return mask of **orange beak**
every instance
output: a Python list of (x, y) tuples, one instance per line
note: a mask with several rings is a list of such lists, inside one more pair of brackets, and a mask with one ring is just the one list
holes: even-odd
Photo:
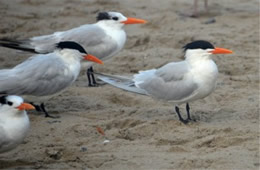
[(210, 52), (213, 54), (227, 54), (234, 53), (232, 51), (224, 48), (220, 48), (216, 47), (213, 51)]
[(36, 108), (34, 106), (28, 103), (22, 103), (21, 105), (16, 108), (19, 110), (33, 110)]
[(103, 64), (103, 62), (101, 60), (94, 56), (89, 54), (88, 54), (84, 56), (84, 59), (90, 61), (95, 62), (99, 64)]
[(125, 21), (121, 21), (121, 23), (128, 24), (143, 24), (148, 22), (145, 20), (134, 18), (127, 18), (127, 20)]

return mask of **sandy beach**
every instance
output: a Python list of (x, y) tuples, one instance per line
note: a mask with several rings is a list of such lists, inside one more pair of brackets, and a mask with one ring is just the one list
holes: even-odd
[[(169, 62), (183, 60), (183, 53), (182, 48), (186, 43), (200, 39), (207, 40), (216, 46), (230, 49), (235, 52), (230, 55), (216, 55), (212, 58), (218, 66), (219, 76), (216, 90), (209, 97), (190, 103), (192, 117), (198, 120), (185, 125), (180, 122), (174, 110), (174, 104), (156, 100), (150, 97), (126, 92), (108, 85), (91, 88), (87, 87), (88, 83), (84, 67), (76, 82), (61, 94), (46, 102), (46, 106), (50, 114), (60, 116), (59, 119), (46, 118), (41, 114), (30, 110), (31, 129), (24, 142), (15, 149), (11, 151), (0, 155), (0, 169), (130, 169), (249, 169), (259, 169), (259, 44), (259, 0), (223, 0), (215, 1), (209, 0), (209, 14), (204, 11), (203, 2), (199, 1), (200, 17), (196, 18), (185, 17), (183, 14), (191, 13), (192, 1), (186, 0), (141, 1), (137, 0), (54, 0), (50, 1), (42, 0), (0, 0), (0, 38), (13, 38), (22, 39), (69, 29), (82, 25), (96, 22), (96, 14), (101, 11), (118, 11), (129, 17), (141, 18), (150, 22), (143, 25), (130, 25), (125, 27), (128, 38), (123, 50), (111, 59), (105, 61), (105, 65), (95, 65), (95, 70), (102, 73), (131, 75), (141, 70), (156, 68)], [(13, 67), (33, 54), (0, 47), (0, 69)], [(97, 127), (103, 128), (105, 136), (97, 132)], [(180, 109), (185, 112), (185, 104)], [(109, 143), (102, 143), (107, 139)]]

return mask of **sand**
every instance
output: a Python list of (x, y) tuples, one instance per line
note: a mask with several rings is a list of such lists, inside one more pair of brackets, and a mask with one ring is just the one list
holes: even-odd
[[(201, 39), (207, 40), (217, 46), (233, 50), (235, 54), (227, 55), (218, 55), (213, 57), (220, 71), (216, 91), (204, 99), (190, 103), (192, 117), (198, 121), (185, 125), (179, 122), (175, 112), (173, 104), (155, 100), (149, 97), (126, 92), (107, 85), (94, 88), (87, 88), (87, 79), (83, 70), (77, 81), (63, 93), (45, 103), (50, 114), (61, 116), (59, 119), (44, 118), (44, 115), (33, 112), (29, 112), (31, 123), (31, 129), (25, 141), (14, 150), (0, 155), (0, 168), (7, 169), (259, 169), (259, 2), (255, 0), (229, 0), (209, 1), (209, 13), (205, 13), (201, 1), (199, 6), (200, 18), (191, 18), (181, 15), (191, 13), (192, 1), (186, 0), (152, 0), (148, 1), (130, 0), (54, 0), (50, 1), (42, 0), (0, 0), (0, 38), (25, 38), (52, 33), (56, 31), (69, 29), (87, 23), (94, 23), (97, 12), (102, 11), (121, 11), (125, 16), (147, 19), (149, 23), (142, 25), (134, 25), (125, 27), (128, 37), (125, 47), (121, 52), (100, 66), (94, 66), (97, 71), (115, 74), (133, 74), (141, 70), (155, 68), (172, 61), (179, 61), (183, 59), (182, 46), (191, 41)], [(0, 69), (12, 67), (33, 54), (8, 49), (0, 48)], [(97, 125), (105, 131), (105, 137), (96, 130)], [(105, 138), (111, 142), (104, 144)], [(184, 104), (180, 111), (185, 112)]]

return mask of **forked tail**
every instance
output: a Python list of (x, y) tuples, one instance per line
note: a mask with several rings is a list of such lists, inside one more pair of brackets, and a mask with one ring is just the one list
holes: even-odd
[(97, 78), (111, 85), (116, 87), (130, 92), (137, 93), (143, 95), (147, 95), (146, 91), (135, 86), (135, 84), (132, 78), (123, 76), (115, 75), (111, 75), (100, 73), (95, 72), (93, 73), (97, 75)]

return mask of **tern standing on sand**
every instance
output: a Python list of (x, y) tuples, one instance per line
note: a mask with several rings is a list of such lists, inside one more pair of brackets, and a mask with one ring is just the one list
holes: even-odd
[[(146, 23), (146, 21), (141, 19), (133, 18), (128, 18), (118, 12), (100, 12), (97, 17), (97, 22), (93, 24), (86, 24), (66, 31), (56, 32), (52, 34), (48, 35), (38, 36), (23, 40), (18, 40), (4, 39), (0, 40), (0, 46), (26, 51), (37, 53), (49, 53), (54, 51), (56, 44), (62, 41), (73, 41), (78, 43), (91, 54), (97, 57), (103, 61), (113, 56), (119, 52), (123, 47), (126, 41), (126, 34), (123, 28), (124, 25), (133, 24), (139, 24)], [(86, 63), (88, 69), (87, 74), (88, 78), (89, 86), (96, 86), (96, 82), (93, 73), (93, 63)]]
[[(114, 76), (102, 74), (99, 74), (98, 78), (112, 85), (123, 89), (129, 91), (141, 94), (149, 95), (157, 99), (161, 99), (167, 101), (173, 102), (175, 105), (175, 110), (181, 122), (186, 123), (192, 120), (190, 116), (190, 110), (189, 103), (198, 99), (202, 99), (212, 93), (215, 88), (218, 75), (218, 69), (216, 64), (211, 58), (212, 54), (227, 54), (232, 53), (232, 51), (222, 48), (215, 47), (207, 41), (199, 40), (187, 44), (183, 47), (185, 52), (185, 60), (180, 62), (172, 62), (165, 65), (157, 69), (153, 69), (144, 71), (140, 71), (139, 73), (134, 75), (133, 78), (128, 78), (120, 76)], [(180, 113), (179, 109), (179, 105), (185, 103), (186, 103), (187, 119), (183, 119)]]

